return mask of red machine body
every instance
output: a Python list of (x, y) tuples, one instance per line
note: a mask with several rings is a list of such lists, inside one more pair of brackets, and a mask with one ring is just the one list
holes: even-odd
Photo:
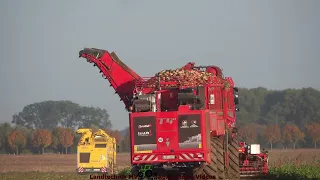
[(239, 156), (240, 168), (241, 176), (245, 177), (252, 176), (256, 177), (257, 176), (266, 176), (268, 173), (268, 152), (263, 150), (264, 151), (260, 151), (260, 145), (258, 144), (247, 145), (245, 142), (240, 142), (239, 145)]
[[(111, 85), (124, 103), (126, 108), (129, 113), (129, 118), (131, 138), (131, 165), (136, 166), (148, 164), (175, 167), (201, 167), (209, 164), (216, 163), (217, 159), (216, 155), (212, 155), (212, 149), (219, 148), (212, 145), (212, 139), (216, 138), (215, 142), (220, 143), (223, 152), (223, 157), (219, 157), (223, 159), (225, 168), (229, 167), (229, 160), (228, 149), (225, 142), (231, 143), (235, 150), (236, 157), (238, 158), (237, 146), (238, 142), (234, 140), (236, 132), (235, 124), (238, 99), (237, 88), (234, 87), (234, 83), (231, 77), (223, 77), (222, 70), (216, 66), (195, 66), (195, 63), (189, 63), (182, 67), (187, 70), (194, 69), (210, 72), (216, 76), (203, 85), (192, 87), (185, 87), (176, 82), (163, 82), (159, 81), (155, 86), (151, 87), (146, 83), (149, 78), (142, 78), (127, 66), (113, 53), (103, 50), (91, 48), (85, 48), (79, 52), (79, 57), (86, 58), (88, 62), (92, 63), (99, 68), (104, 78), (108, 79)], [(219, 173), (217, 169), (215, 173)]]
[[(210, 104), (210, 98), (204, 98), (205, 103), (202, 110), (190, 110), (189, 105), (177, 105), (178, 90), (169, 90), (161, 90), (156, 92), (154, 97), (156, 102), (161, 102), (158, 104), (155, 103), (155, 112), (146, 112), (142, 113), (138, 112), (129, 114), (130, 118), (130, 122), (132, 142), (132, 164), (145, 164), (163, 162), (197, 162), (202, 161), (211, 163), (210, 155), (210, 138), (213, 136), (225, 135), (226, 126), (231, 128), (235, 120), (235, 112), (233, 107), (226, 107), (227, 113), (225, 113), (221, 104)], [(204, 85), (198, 92), (202, 92), (204, 97), (208, 97), (213, 94), (220, 94), (220, 96), (215, 96), (215, 101), (221, 102), (223, 97), (221, 93), (224, 85), (220, 83)], [(231, 99), (233, 95), (232, 91), (229, 93), (225, 91), (225, 96)], [(188, 143), (182, 144), (190, 138), (196, 138), (193, 143)], [(187, 123), (184, 129), (184, 121), (188, 121)], [(217, 113), (211, 113), (214, 108)], [(171, 111), (164, 110), (169, 108)], [(161, 96), (161, 99), (156, 99)], [(225, 117), (226, 114), (230, 115)]]

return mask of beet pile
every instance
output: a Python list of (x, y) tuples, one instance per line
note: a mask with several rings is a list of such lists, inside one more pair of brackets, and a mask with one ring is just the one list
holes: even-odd
[(177, 82), (181, 86), (195, 86), (204, 84), (214, 77), (214, 74), (197, 70), (187, 70), (180, 68), (179, 69), (171, 70), (164, 70), (158, 73), (153, 77), (146, 82), (147, 86), (151, 87), (155, 87), (159, 83), (159, 79), (162, 82)]

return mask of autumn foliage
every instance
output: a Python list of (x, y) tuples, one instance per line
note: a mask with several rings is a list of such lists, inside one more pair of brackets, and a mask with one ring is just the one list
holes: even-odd
[(255, 142), (257, 139), (257, 134), (256, 130), (253, 125), (247, 124), (249, 125), (246, 125), (239, 129), (238, 134), (240, 139), (241, 139), (248, 143), (255, 143)]
[(65, 129), (61, 132), (60, 136), (61, 144), (64, 148), (70, 147), (73, 143), (74, 138), (74, 134), (72, 130), (73, 129)]
[(32, 137), (32, 144), (33, 146), (38, 148), (42, 150), (42, 153), (44, 153), (44, 148), (46, 148), (51, 145), (52, 141), (52, 134), (49, 130), (43, 129), (37, 129), (33, 132)]
[(19, 130), (15, 130), (11, 132), (8, 136), (8, 143), (10, 147), (10, 148), (16, 152), (16, 154), (19, 154), (19, 149), (24, 148), (26, 144), (26, 142), (27, 140), (25, 135), (23, 131)]
[(67, 148), (73, 145), (74, 137), (74, 132), (73, 130), (69, 128), (64, 128), (58, 127), (53, 130), (53, 135), (56, 137), (53, 140), (53, 146), (58, 149), (64, 148), (66, 153), (67, 153)]
[(111, 136), (115, 138), (117, 143), (120, 143), (121, 139), (122, 141), (121, 135), (119, 130), (114, 130), (106, 129), (106, 132)]
[[(12, 127), (6, 124), (0, 125), (0, 150), (7, 153), (13, 153), (17, 154), (24, 153), (31, 153), (29, 152), (37, 153), (45, 150), (49, 152), (54, 151), (60, 153), (73, 153), (76, 151), (76, 147), (80, 137), (73, 129), (61, 127), (57, 127), (51, 130), (45, 129), (29, 129), (18, 127)], [(316, 123), (306, 124), (304, 128), (299, 129), (295, 124), (287, 123), (283, 126), (280, 126), (276, 124), (272, 124), (266, 125), (254, 123), (244, 124), (238, 128), (238, 136), (240, 141), (244, 141), (250, 144), (253, 143), (258, 143), (264, 147), (269, 145), (271, 149), (274, 147), (285, 147), (290, 148), (303, 147), (306, 143), (317, 148), (317, 144), (320, 140), (320, 124)], [(130, 152), (131, 146), (130, 141), (131, 141), (129, 129), (126, 129), (126, 134), (122, 136), (119, 130), (104, 129), (108, 134), (116, 139), (117, 143), (120, 147), (120, 152)]]
[(292, 124), (286, 124), (283, 129), (282, 136), (283, 141), (287, 143), (292, 143), (295, 150), (296, 145), (299, 141), (303, 140), (305, 136), (304, 134), (296, 125)]
[(264, 132), (264, 137), (266, 141), (270, 144), (270, 148), (272, 149), (273, 144), (281, 140), (281, 134), (280, 127), (276, 124), (272, 125), (272, 124), (267, 126)]
[(314, 144), (314, 147), (317, 148), (317, 142), (320, 141), (320, 124), (318, 123), (312, 123), (307, 125), (306, 126), (306, 132), (311, 138)]

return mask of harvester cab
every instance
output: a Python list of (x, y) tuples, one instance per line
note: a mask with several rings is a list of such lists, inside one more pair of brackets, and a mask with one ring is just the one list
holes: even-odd
[(268, 171), (268, 151), (262, 150), (261, 152), (260, 145), (261, 144), (251, 144), (249, 145), (244, 142), (240, 142), (239, 145), (238, 151), (239, 151), (239, 163), (241, 177), (252, 177), (263, 176), (267, 175)]

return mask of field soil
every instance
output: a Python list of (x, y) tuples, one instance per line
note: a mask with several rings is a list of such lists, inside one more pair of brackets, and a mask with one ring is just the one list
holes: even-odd
[[(0, 155), (0, 173), (13, 172), (28, 172), (32, 171), (43, 172), (76, 172), (76, 154), (67, 155), (51, 154), (46, 155)], [(320, 162), (320, 149), (298, 149), (296, 150), (274, 150), (269, 153), (269, 158), (270, 166), (282, 166), (280, 165), (288, 162), (296, 164), (306, 163), (311, 164), (316, 162)], [(117, 169), (120, 170), (126, 167), (130, 166), (130, 153), (118, 153), (117, 158)]]
[[(64, 154), (48, 154), (44, 155), (0, 155), (0, 173), (9, 172), (28, 172), (32, 171), (45, 172), (76, 172), (76, 155), (74, 154), (62, 155)], [(121, 169), (126, 167), (130, 165), (130, 153), (118, 153), (117, 158), (117, 169)]]

